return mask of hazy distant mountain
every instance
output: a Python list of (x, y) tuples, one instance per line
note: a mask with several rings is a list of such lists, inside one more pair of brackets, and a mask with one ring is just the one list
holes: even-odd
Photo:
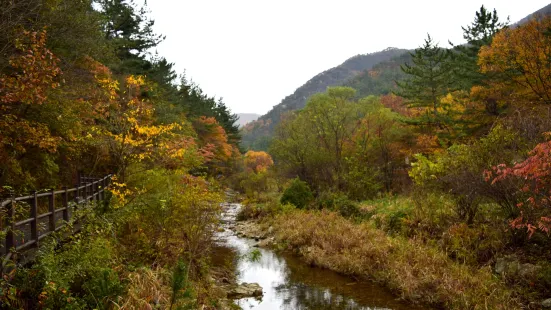
[[(400, 69), (400, 65), (411, 61), (411, 57), (406, 49), (389, 48), (380, 52), (355, 56), (347, 60), (342, 64), (318, 74), (296, 90), (293, 94), (289, 95), (265, 115), (261, 116), (258, 120), (250, 123), (242, 129), (242, 143), (244, 147), (259, 150), (267, 150), (275, 128), (286, 112), (303, 108), (308, 98), (314, 94), (325, 91), (328, 86), (344, 85), (352, 87), (357, 90), (357, 97), (386, 94), (392, 91), (396, 86), (395, 80), (402, 80), (406, 76)], [(524, 23), (534, 16), (551, 16), (551, 3), (543, 8), (531, 14), (514, 24), (513, 27)]]
[(237, 122), (238, 126), (241, 127), (242, 127), (248, 123), (256, 120), (261, 116), (260, 114), (248, 113), (237, 113), (237, 114), (239, 118)]
[(242, 142), (245, 147), (250, 147), (256, 149), (265, 149), (269, 138), (272, 134), (275, 127), (279, 122), (283, 114), (288, 111), (302, 109), (305, 105), (308, 98), (314, 94), (325, 91), (328, 86), (335, 86), (343, 84), (364, 71), (370, 69), (377, 64), (403, 54), (407, 51), (406, 50), (394, 48), (389, 48), (382, 51), (369, 54), (358, 55), (350, 58), (340, 65), (318, 74), (301, 86), (292, 94), (283, 99), (283, 100), (265, 115), (261, 116), (258, 120), (249, 124), (243, 131)]
[(533, 13), (522, 19), (513, 25), (521, 25), (525, 23), (531, 19), (532, 17), (543, 16), (547, 16), (551, 15), (551, 4), (550, 4), (546, 6)]
[(354, 88), (356, 91), (356, 98), (362, 98), (371, 95), (385, 95), (390, 93), (397, 88), (396, 82), (405, 78), (406, 74), (401, 70), (401, 66), (411, 61), (411, 55), (409, 51), (374, 66), (370, 69), (362, 72), (353, 78), (344, 83), (343, 85)]

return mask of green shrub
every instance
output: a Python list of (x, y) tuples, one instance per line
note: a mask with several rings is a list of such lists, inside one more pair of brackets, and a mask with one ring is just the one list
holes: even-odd
[(489, 261), (498, 253), (502, 251), (505, 246), (506, 237), (503, 232), (503, 227), (496, 227), (486, 224), (482, 224), (474, 226), (469, 226), (464, 223), (458, 223), (451, 226), (443, 235), (441, 242), (441, 246), (450, 258), (462, 263), (474, 266), (486, 264)]
[(342, 193), (324, 192), (318, 197), (317, 201), (317, 205), (322, 209), (328, 209), (339, 212), (342, 216), (347, 217), (354, 217), (360, 215), (360, 210), (357, 203), (349, 199), (347, 195)]
[(344, 217), (354, 217), (359, 215), (360, 214), (358, 206), (356, 203), (346, 198), (343, 199), (339, 200), (336, 203), (337, 208), (336, 210)]
[(384, 230), (389, 233), (399, 233), (404, 231), (406, 227), (406, 223), (410, 222), (410, 219), (413, 207), (411, 199), (400, 197), (396, 197), (389, 196), (380, 199), (362, 202), (360, 209), (361, 211), (362, 217), (370, 219), (374, 223), (376, 227)]
[(114, 263), (115, 255), (113, 245), (108, 239), (98, 236), (89, 236), (86, 241), (77, 239), (71, 244), (65, 246), (62, 251), (55, 251), (54, 247), (41, 249), (42, 253), (36, 266), (36, 272), (43, 273), (47, 284), (43, 290), (48, 293), (42, 299), (44, 303), (55, 309), (65, 306), (70, 295), (74, 295), (72, 303), (80, 302), (97, 309), (106, 309), (123, 293), (124, 289), (117, 274), (112, 267)]
[(298, 208), (302, 209), (306, 207), (313, 199), (313, 195), (307, 183), (302, 181), (296, 177), (291, 183), (289, 187), (285, 190), (280, 200), (281, 204), (292, 204)]

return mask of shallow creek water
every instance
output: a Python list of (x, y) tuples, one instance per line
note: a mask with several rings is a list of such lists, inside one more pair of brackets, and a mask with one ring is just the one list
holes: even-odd
[[(264, 296), (260, 299), (245, 298), (234, 301), (243, 309), (348, 309), (352, 310), (359, 309), (393, 309), (397, 310), (414, 309), (424, 309), (419, 307), (399, 301), (385, 289), (370, 282), (358, 282), (349, 277), (342, 276), (329, 270), (309, 266), (292, 255), (277, 253), (269, 249), (257, 248), (261, 255), (256, 261), (244, 258), (237, 260), (237, 282), (258, 283), (263, 289)], [(240, 204), (224, 204), (225, 211), (223, 217), (224, 231), (219, 233), (219, 244), (215, 256), (216, 260), (221, 261), (231, 256), (232, 251), (239, 257), (248, 256), (255, 248), (256, 241), (250, 239), (239, 237), (230, 228), (235, 221)]]

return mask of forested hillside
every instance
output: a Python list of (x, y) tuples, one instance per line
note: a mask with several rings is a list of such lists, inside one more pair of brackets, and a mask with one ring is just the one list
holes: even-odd
[(530, 21), (530, 19), (536, 17), (534, 18), (540, 17), (547, 16), (551, 15), (551, 4), (550, 4), (546, 6), (537, 11), (530, 15), (522, 19), (515, 24), (516, 25), (521, 25), (526, 23)]
[(255, 120), (262, 115), (251, 113), (238, 113), (238, 120), (237, 122), (240, 127), (241, 127), (252, 121), (256, 121)]
[[(266, 115), (239, 130), (238, 119), (222, 100), (208, 95), (187, 76), (174, 71), (175, 65), (154, 51), (165, 38), (154, 30), (148, 9), (128, 0), (0, 0), (0, 246), (1, 250), (0, 309), (210, 309), (266, 308), (269, 301), (279, 309), (391, 308), (396, 309), (551, 309), (551, 16), (534, 15), (515, 25), (483, 6), (458, 27), (467, 43), (439, 46), (430, 35), (413, 51), (390, 49), (353, 58), (314, 77)], [(111, 183), (94, 183), (95, 196), (86, 188), (68, 191), (76, 183), (107, 175)], [(254, 281), (265, 281), (263, 287), (243, 280), (244, 274)]]
[[(239, 136), (236, 118), (221, 100), (209, 96), (183, 76), (179, 77), (168, 60), (151, 52), (165, 37), (153, 32), (154, 21), (148, 18), (147, 9), (125, 0), (62, 0), (56, 1), (26, 0), (20, 1), (0, 0), (0, 197), (5, 198), (26, 195), (35, 191), (49, 191), (76, 184), (78, 175), (99, 176), (114, 174), (108, 203), (71, 210), (79, 224), (71, 222), (51, 238), (41, 239), (34, 265), (19, 265), (19, 254), (13, 247), (2, 252), (12, 252), (12, 261), (3, 261), (0, 283), (0, 309), (106, 309), (117, 308), (146, 309), (152, 301), (150, 291), (157, 287), (155, 306), (197, 308), (212, 303), (211, 285), (205, 280), (213, 226), (217, 223), (222, 192), (219, 181), (230, 175), (242, 156), (238, 150)], [(18, 236), (22, 233), (10, 222), (28, 216), (29, 204), (23, 201), (9, 206), (16, 215), (7, 218), (4, 206), (0, 212), (1, 239), (10, 233)], [(78, 225), (82, 232), (67, 240), (74, 225)], [(44, 212), (43, 199), (38, 199), (38, 212)], [(33, 230), (42, 229), (35, 221)]]
[(243, 210), (241, 217), (257, 219), (272, 227), (274, 243), (299, 254), (307, 264), (331, 269), (355, 277), (372, 279), (384, 284), (405, 299), (445, 309), (546, 309), (551, 307), (551, 122), (549, 116), (551, 96), (551, 16), (538, 16), (513, 27), (495, 11), (482, 7), (462, 29), (467, 44), (439, 47), (430, 35), (412, 53), (379, 64), (348, 82), (347, 86), (332, 87), (310, 97), (303, 109), (289, 112), (276, 128), (269, 150), (275, 166), (267, 171), (251, 172), (241, 186), (249, 199), (258, 202)]
[(365, 97), (371, 95), (384, 95), (389, 94), (397, 89), (396, 81), (404, 79), (406, 75), (401, 69), (401, 66), (411, 61), (411, 56), (409, 52), (405, 52), (402, 54), (382, 62), (374, 66), (370, 70), (365, 70), (353, 78), (343, 84), (343, 86), (348, 86), (353, 88), (357, 91), (356, 96), (359, 98)]
[(284, 99), (265, 115), (261, 116), (258, 120), (247, 125), (242, 132), (242, 145), (246, 148), (266, 150), (275, 128), (287, 112), (302, 109), (305, 105), (308, 98), (317, 93), (325, 91), (327, 87), (332, 86), (341, 85), (366, 70), (371, 69), (374, 65), (401, 55), (407, 50), (393, 48), (374, 53), (354, 56), (338, 66), (325, 71), (317, 75), (298, 88), (295, 92)]

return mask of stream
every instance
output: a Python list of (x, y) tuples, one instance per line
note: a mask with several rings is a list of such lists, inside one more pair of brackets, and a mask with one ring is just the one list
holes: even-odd
[[(352, 310), (359, 309), (393, 309), (397, 310), (414, 309), (425, 309), (398, 300), (384, 288), (370, 282), (358, 282), (349, 277), (343, 276), (329, 270), (309, 266), (293, 255), (282, 253), (277, 253), (269, 249), (253, 247), (257, 242), (249, 238), (238, 237), (231, 227), (236, 221), (236, 217), (241, 205), (236, 203), (224, 203), (223, 225), (224, 231), (218, 232), (218, 247), (216, 251), (217, 260), (221, 261), (236, 256), (241, 258), (236, 262), (237, 276), (237, 282), (258, 283), (263, 289), (263, 298), (244, 298), (233, 301), (243, 309), (348, 309)], [(256, 249), (260, 252), (260, 257), (254, 260), (245, 258)]]

